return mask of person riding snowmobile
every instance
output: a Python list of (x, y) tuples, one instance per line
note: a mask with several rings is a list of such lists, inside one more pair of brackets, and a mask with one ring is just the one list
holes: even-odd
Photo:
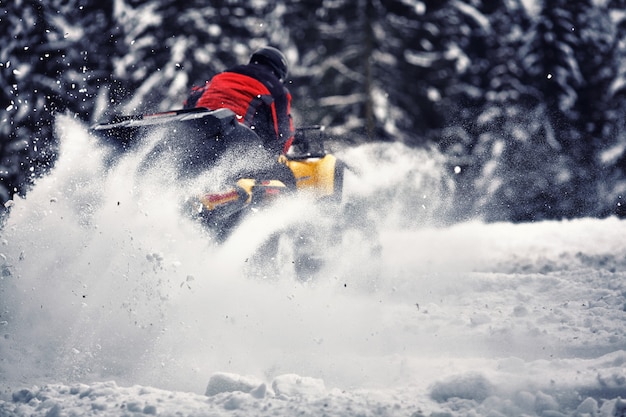
[[(173, 110), (155, 114), (121, 116), (108, 123), (95, 125), (91, 130), (104, 140), (111, 141), (122, 151), (128, 150), (148, 136), (155, 140), (142, 162), (142, 167), (150, 168), (163, 159), (175, 162), (179, 180), (194, 179), (193, 191), (184, 197), (183, 211), (215, 233), (216, 241), (223, 242), (246, 215), (271, 205), (284, 196), (302, 192), (323, 202), (330, 208), (341, 202), (344, 166), (335, 156), (325, 152), (323, 126), (308, 126), (294, 129), (291, 114), (291, 95), (283, 83), (288, 73), (288, 65), (284, 55), (277, 48), (265, 47), (253, 52), (247, 65), (238, 65), (214, 76), (202, 86), (192, 88), (182, 110)], [(220, 175), (213, 175), (212, 167), (217, 167)]]
[(251, 128), (263, 141), (267, 149), (278, 155), (286, 153), (294, 138), (294, 128), (291, 115), (291, 94), (284, 84), (288, 71), (288, 64), (286, 58), (282, 52), (274, 47), (266, 46), (252, 53), (248, 64), (236, 66), (214, 76), (202, 86), (194, 86), (184, 104), (184, 108), (197, 108), (202, 107), (212, 110), (227, 108), (234, 112), (239, 122)]

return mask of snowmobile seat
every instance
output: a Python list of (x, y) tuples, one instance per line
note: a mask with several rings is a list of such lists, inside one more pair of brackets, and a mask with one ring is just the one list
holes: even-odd
[(90, 129), (96, 135), (122, 152), (129, 150), (141, 143), (148, 141), (156, 143), (148, 154), (146, 164), (166, 154), (177, 159), (182, 177), (197, 174), (213, 163), (228, 149), (236, 148), (244, 150), (248, 148), (257, 148), (262, 145), (261, 139), (249, 128), (238, 122), (234, 113), (227, 109), (210, 110), (202, 108), (177, 110), (149, 115), (134, 115), (117, 117), (109, 123), (95, 125)]

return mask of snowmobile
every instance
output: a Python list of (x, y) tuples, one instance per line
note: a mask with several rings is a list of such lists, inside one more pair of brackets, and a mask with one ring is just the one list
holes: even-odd
[[(233, 111), (226, 109), (210, 110), (202, 108), (176, 110), (148, 115), (119, 116), (110, 122), (92, 126), (91, 131), (103, 140), (110, 143), (122, 152), (128, 151), (144, 141), (158, 137), (142, 163), (147, 166), (165, 156), (175, 161), (179, 181), (201, 180), (206, 176), (211, 180), (208, 172), (222, 161), (228, 161), (228, 177), (217, 184), (207, 184), (208, 190), (187, 197), (182, 205), (183, 211), (214, 234), (218, 242), (224, 242), (247, 214), (270, 205), (282, 196), (303, 193), (328, 206), (337, 207), (341, 202), (343, 184), (344, 164), (325, 149), (326, 136), (323, 126), (313, 126), (297, 128), (293, 142), (288, 152), (277, 157), (266, 150), (260, 137), (252, 130), (238, 121)], [(299, 256), (298, 265), (309, 269), (320, 262), (314, 259), (309, 250), (306, 255)], [(263, 256), (273, 257), (278, 244), (278, 236), (274, 236), (263, 248)], [(305, 237), (298, 231), (300, 246), (306, 246), (303, 242), (310, 242), (314, 233), (310, 233)], [(315, 225), (308, 225), (309, 231), (315, 230)]]

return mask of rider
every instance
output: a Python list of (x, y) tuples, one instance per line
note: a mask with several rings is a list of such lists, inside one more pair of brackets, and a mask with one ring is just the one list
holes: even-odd
[(283, 53), (274, 47), (266, 46), (252, 53), (248, 64), (236, 66), (216, 75), (202, 86), (193, 87), (189, 96), (184, 104), (185, 108), (203, 107), (213, 110), (224, 108), (230, 109), (235, 113), (238, 120), (255, 131), (262, 139), (268, 149), (278, 154), (285, 154), (292, 143), (294, 135), (294, 128), (290, 112), (291, 104), (291, 95), (284, 85), (288, 70), (288, 63)]

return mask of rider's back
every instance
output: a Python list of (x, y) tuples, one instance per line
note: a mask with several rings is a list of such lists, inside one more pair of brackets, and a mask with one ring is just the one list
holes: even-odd
[(283, 54), (274, 48), (267, 47), (253, 53), (248, 64), (236, 66), (216, 75), (200, 87), (194, 87), (185, 103), (185, 108), (203, 107), (213, 110), (223, 108), (227, 108), (233, 111), (241, 123), (251, 128), (262, 138), (267, 149), (277, 154), (286, 152), (293, 139), (294, 130), (290, 112), (291, 102), (291, 95), (282, 82), (287, 75), (287, 64)]

